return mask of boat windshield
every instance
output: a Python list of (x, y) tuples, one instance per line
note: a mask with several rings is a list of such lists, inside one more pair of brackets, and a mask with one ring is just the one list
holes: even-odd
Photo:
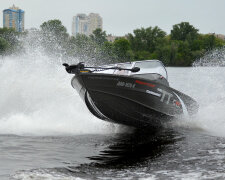
[[(127, 69), (131, 69), (134, 67), (139, 67), (141, 71), (133, 73), (131, 71), (125, 70), (120, 70), (112, 69), (104, 70), (105, 75), (106, 74), (115, 74), (128, 76), (131, 75), (141, 75), (145, 76), (151, 74), (157, 74), (162, 76), (166, 79), (168, 80), (167, 72), (164, 66), (161, 62), (162, 61), (154, 60), (142, 60), (144, 61), (129, 62), (123, 63), (113, 64), (102, 66), (104, 68), (112, 68), (117, 67)], [(102, 73), (103, 71), (98, 71), (94, 73)]]
[(167, 74), (167, 72), (164, 66), (160, 61), (154, 60), (151, 60), (147, 61), (140, 61), (135, 63), (134, 67), (139, 67), (140, 69), (140, 71), (136, 73), (131, 73), (134, 74), (151, 74), (153, 73), (162, 75), (164, 78), (168, 79)]

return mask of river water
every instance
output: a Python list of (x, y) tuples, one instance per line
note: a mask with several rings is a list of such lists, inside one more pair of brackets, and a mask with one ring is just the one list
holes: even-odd
[(196, 99), (200, 106), (198, 114), (191, 118), (182, 118), (157, 131), (151, 130), (145, 131), (137, 130), (127, 127), (106, 123), (92, 116), (70, 84), (71, 75), (67, 74), (60, 63), (53, 63), (44, 57), (30, 57), (25, 60), (14, 58), (5, 58), (0, 65), (0, 77), (1, 81), (0, 94), (0, 179), (23, 179), (27, 180), (52, 179), (60, 180), (101, 179), (199, 179), (225, 179), (225, 68), (220, 67), (168, 68), (170, 86)]

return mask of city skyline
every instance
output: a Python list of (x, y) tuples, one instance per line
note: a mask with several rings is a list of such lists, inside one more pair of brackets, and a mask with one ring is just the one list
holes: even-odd
[[(207, 33), (225, 34), (225, 26), (221, 21), (221, 19), (225, 18), (225, 13), (224, 9), (225, 5), (225, 0), (218, 0), (214, 2), (210, 0), (188, 0), (190, 1), (182, 0), (165, 1), (163, 0), (143, 0), (137, 1), (135, 0), (131, 1), (125, 0), (121, 1), (117, 0), (105, 2), (104, 0), (95, 0), (97, 1), (86, 0), (80, 1), (76, 0), (56, 1), (50, 0), (46, 1), (42, 0), (19, 0), (1, 0), (1, 11), (14, 4), (22, 9), (26, 10), (26, 29), (35, 28), (39, 28), (43, 22), (54, 19), (60, 19), (71, 35), (72, 25), (71, 20), (74, 15), (81, 12), (87, 14), (94, 12), (99, 13), (104, 20), (104, 29), (109, 34), (122, 36), (128, 33), (132, 33), (134, 29), (141, 28), (141, 27), (158, 26), (169, 34), (173, 25), (182, 22), (188, 22), (198, 29), (200, 33), (208, 34)], [(2, 28), (3, 25), (2, 18), (2, 12), (0, 18), (1, 19), (0, 24)]]

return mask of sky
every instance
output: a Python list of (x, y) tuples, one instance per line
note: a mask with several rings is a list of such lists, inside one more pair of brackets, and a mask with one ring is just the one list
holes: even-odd
[(60, 19), (71, 35), (72, 17), (79, 13), (99, 13), (103, 20), (103, 29), (106, 33), (118, 36), (122, 36), (128, 33), (132, 33), (134, 29), (144, 27), (144, 28), (157, 26), (169, 34), (173, 26), (174, 25), (183, 22), (188, 22), (196, 28), (200, 30), (198, 31), (205, 34), (208, 33), (225, 34), (225, 25), (224, 21), (225, 17), (225, 0), (0, 0), (0, 27), (3, 27), (3, 15), (2, 11), (10, 7), (14, 4), (25, 11), (25, 29), (33, 28), (39, 28), (43, 22), (53, 19)]

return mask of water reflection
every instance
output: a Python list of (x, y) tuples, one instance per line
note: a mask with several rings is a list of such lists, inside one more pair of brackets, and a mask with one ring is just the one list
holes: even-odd
[(157, 158), (168, 154), (172, 151), (175, 151), (174, 147), (177, 147), (173, 145), (178, 141), (182, 141), (184, 137), (183, 135), (171, 129), (164, 129), (156, 130), (136, 130), (129, 134), (119, 134), (115, 136), (106, 137), (98, 139), (104, 144), (106, 144), (103, 149), (99, 151), (98, 155), (89, 157), (87, 158), (93, 162), (91, 163), (85, 163), (78, 166), (68, 166), (65, 168), (56, 168), (55, 170), (62, 173), (76, 177), (80, 177), (86, 179), (98, 179), (102, 177), (110, 179), (121, 179), (127, 177), (132, 177), (137, 180), (139, 176), (137, 172), (140, 167), (144, 169), (149, 167), (149, 162), (158, 162)]
[(95, 166), (99, 166), (111, 168), (120, 168), (130, 166), (134, 166), (142, 162), (152, 160), (155, 158), (160, 156), (167, 151), (172, 150), (169, 147), (177, 141), (182, 139), (182, 137), (178, 138), (178, 133), (171, 130), (162, 130), (145, 130), (147, 131), (140, 130), (136, 130), (131, 134), (121, 134), (116, 136), (111, 143), (106, 149), (102, 150), (98, 156), (88, 157), (90, 159), (95, 161)]

